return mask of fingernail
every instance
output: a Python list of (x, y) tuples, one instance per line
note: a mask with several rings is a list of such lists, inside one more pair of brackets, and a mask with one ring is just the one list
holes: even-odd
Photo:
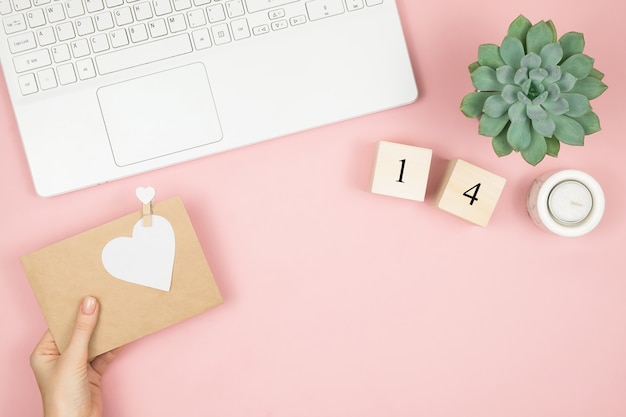
[(95, 311), (96, 307), (96, 302), (95, 298), (91, 297), (86, 297), (83, 302), (82, 306), (82, 310), (84, 314), (88, 315), (92, 315)]

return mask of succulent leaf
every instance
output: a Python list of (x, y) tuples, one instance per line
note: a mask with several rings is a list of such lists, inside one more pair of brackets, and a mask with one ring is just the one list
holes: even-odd
[(532, 100), (528, 97), (529, 89), (531, 83), (529, 79), (528, 82), (523, 86), (521, 91), (517, 94), (517, 99), (521, 104), (528, 105), (532, 104)]
[(532, 125), (533, 129), (543, 136), (546, 137), (552, 137), (554, 134), (556, 126), (553, 119), (546, 114), (546, 118), (541, 120), (537, 119), (532, 119)]
[(510, 105), (499, 95), (492, 95), (486, 99), (483, 109), (484, 113), (485, 114), (491, 117), (498, 118), (504, 115), (509, 109)]
[(600, 122), (598, 116), (592, 110), (582, 116), (574, 118), (583, 128), (586, 135), (589, 135), (597, 132), (601, 130)]
[(487, 66), (491, 67), (495, 69), (507, 64), (505, 64), (500, 55), (500, 46), (493, 44), (484, 44), (479, 46), (478, 55), (478, 63), (482, 66)]
[(545, 139), (542, 135), (535, 131), (531, 131), (531, 140), (529, 146), (521, 150), (522, 157), (530, 164), (534, 166), (543, 160), (547, 152), (547, 144)]
[(569, 110), (565, 114), (571, 117), (580, 117), (587, 113), (587, 112), (591, 111), (591, 107), (588, 98), (581, 94), (566, 93), (561, 96), (568, 102)]
[(484, 105), (487, 98), (498, 93), (492, 92), (473, 92), (466, 95), (463, 99), (461, 105), (461, 110), (466, 117), (473, 118), (478, 118), (482, 114)]
[(531, 139), (531, 124), (530, 120), (526, 119), (524, 121), (518, 122), (511, 121), (511, 123), (507, 132), (507, 141), (515, 151), (519, 151), (526, 148), (530, 145)]
[(469, 65), (468, 64), (468, 69), (470, 74), (474, 72), (475, 70), (481, 66), (478, 61), (477, 61), (473, 63)]
[(548, 99), (550, 101), (556, 101), (560, 98), (561, 92), (561, 91), (557, 84), (553, 83), (548, 85), (547, 90), (549, 94)]
[(554, 137), (546, 137), (547, 150), (547, 154), (553, 157), (558, 157), (558, 156), (560, 149), (560, 144), (559, 140)]
[(573, 55), (582, 53), (584, 49), (585, 43), (583, 34), (576, 32), (568, 32), (559, 39), (559, 43), (564, 51), (563, 59), (566, 59)]
[(523, 122), (527, 119), (526, 110), (526, 105), (523, 103), (518, 101), (509, 107), (508, 112), (508, 116), (512, 123), (517, 123)]
[(505, 156), (511, 153), (513, 149), (509, 144), (507, 140), (507, 130), (505, 129), (498, 135), (492, 138), (492, 146), (496, 154), (500, 157)]
[[(547, 70), (543, 68), (537, 68), (530, 71), (529, 72), (529, 78), (533, 81), (538, 82), (536, 83), (541, 83), (546, 79), (549, 74)], [(539, 84), (542, 85), (543, 88), (543, 84)]]
[(555, 26), (552, 20), (548, 20), (546, 23), (552, 32), (552, 35), (553, 41), (557, 41), (557, 31)]
[(601, 80), (604, 78), (604, 73), (594, 68), (592, 68), (591, 73), (590, 71), (589, 77), (591, 77)]
[(569, 111), (569, 105), (568, 101), (561, 97), (560, 96), (557, 100), (551, 101), (550, 100), (543, 103), (542, 106), (550, 113), (559, 116), (564, 114)]
[(558, 65), (561, 61), (563, 57), (563, 50), (558, 42), (553, 42), (544, 46), (539, 53), (543, 67), (554, 66)]
[(593, 67), (594, 60), (591, 58), (583, 54), (575, 54), (566, 59), (561, 65), (562, 71), (570, 74), (574, 76), (575, 78), (580, 79), (587, 77)]
[(528, 31), (526, 39), (526, 51), (529, 53), (539, 54), (542, 48), (548, 44), (553, 42), (557, 39), (554, 38), (554, 33), (552, 29), (548, 23), (541, 21), (531, 27)]
[(531, 52), (523, 57), (520, 62), (520, 65), (525, 68), (528, 68), (529, 70), (536, 69), (540, 68), (541, 64), (541, 58), (538, 54)]
[[(528, 106), (527, 105), (526, 111), (527, 115), (531, 120), (535, 121), (539, 121), (544, 120), (548, 118), (548, 115), (546, 111), (538, 104), (532, 104)], [(534, 122), (533, 125), (534, 127)]]
[(582, 94), (588, 98), (589, 100), (594, 99), (601, 95), (607, 88), (607, 85), (600, 80), (591, 76), (586, 78), (579, 80), (569, 92)]
[(512, 22), (508, 29), (507, 35), (518, 39), (525, 45), (527, 35), (528, 31), (533, 24), (524, 16), (520, 15)]
[(544, 67), (548, 74), (545, 80), (544, 81), (547, 85), (551, 85), (562, 78), (562, 73), (561, 68), (555, 65), (549, 65)]
[(514, 83), (515, 77), (515, 71), (512, 67), (507, 65), (503, 65), (496, 69), (496, 78), (501, 84), (506, 86)]
[(554, 115), (552, 117), (555, 123), (555, 137), (562, 142), (570, 145), (581, 146), (584, 144), (584, 129), (576, 120), (564, 115), (558, 116)]
[(479, 91), (501, 91), (503, 87), (498, 81), (496, 75), (496, 70), (490, 67), (485, 66), (481, 66), (474, 71), (471, 75), (472, 82), (475, 88)]
[(520, 68), (520, 61), (525, 55), (524, 45), (522, 43), (518, 38), (506, 36), (504, 39), (500, 48), (500, 54), (505, 63), (510, 66), (516, 69)]
[(576, 77), (569, 73), (563, 73), (561, 78), (559, 81), (555, 82), (562, 92), (569, 92), (575, 85), (577, 81)]
[(504, 100), (509, 104), (512, 104), (517, 101), (517, 97), (519, 92), (521, 92), (521, 88), (517, 86), (509, 84), (505, 85), (502, 91), (501, 95)]
[(499, 135), (505, 127), (509, 122), (509, 119), (506, 114), (498, 118), (493, 118), (484, 114), (480, 117), (479, 124), (478, 134), (491, 137)]
[(549, 93), (546, 91), (544, 91), (532, 100), (532, 105), (539, 105), (543, 104), (546, 100), (548, 96)]
[(514, 83), (520, 86), (522, 86), (528, 79), (528, 72), (529, 72), (528, 68), (519, 68), (516, 72), (514, 76)]

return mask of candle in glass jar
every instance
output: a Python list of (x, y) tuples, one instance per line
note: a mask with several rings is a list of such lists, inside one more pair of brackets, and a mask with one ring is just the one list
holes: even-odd
[(584, 221), (590, 213), (593, 207), (593, 198), (590, 191), (583, 183), (572, 180), (567, 180), (556, 185), (550, 192), (548, 199), (548, 208), (554, 219), (558, 222), (564, 224), (574, 224)]
[(582, 171), (574, 170), (566, 170), (562, 171), (547, 173), (535, 180), (528, 195), (527, 208), (531, 217), (537, 225), (549, 231), (562, 236), (580, 236), (589, 232), (597, 226), (603, 216), (605, 203), (602, 189), (595, 179)]

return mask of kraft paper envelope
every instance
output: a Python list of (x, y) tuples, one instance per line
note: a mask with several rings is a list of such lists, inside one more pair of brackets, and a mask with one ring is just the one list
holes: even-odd
[(89, 356), (93, 357), (203, 312), (222, 303), (222, 299), (190, 220), (180, 198), (176, 197), (155, 205), (152, 213), (168, 220), (173, 228), (176, 242), (171, 286), (168, 292), (120, 280), (109, 274), (103, 265), (102, 252), (106, 244), (117, 237), (132, 237), (134, 225), (142, 219), (142, 211), (137, 212), (72, 237), (22, 257), (21, 261), (44, 316), (61, 353), (68, 344), (81, 300), (88, 295), (96, 297), (100, 304), (100, 317), (89, 347)]

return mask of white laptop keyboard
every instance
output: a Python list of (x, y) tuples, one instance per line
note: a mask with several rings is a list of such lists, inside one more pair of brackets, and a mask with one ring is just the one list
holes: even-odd
[[(12, 62), (23, 96), (72, 84), (136, 66), (208, 48), (216, 48), (285, 30), (293, 27), (344, 14), (357, 13), (361, 10), (381, 4), (384, 0), (0, 0), (0, 14), (10, 51), (13, 55)], [(3, 62), (6, 68), (10, 62)]]

